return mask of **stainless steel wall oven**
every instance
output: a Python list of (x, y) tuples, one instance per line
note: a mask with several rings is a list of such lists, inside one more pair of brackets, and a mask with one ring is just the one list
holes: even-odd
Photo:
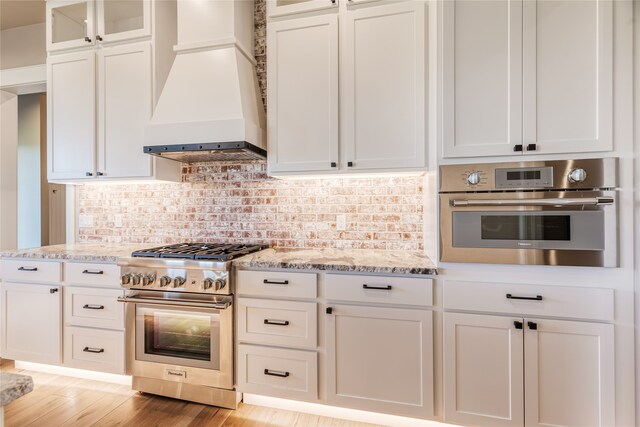
[(618, 265), (617, 246), (617, 211), (616, 206), (617, 158), (561, 161), (550, 161), (440, 166), (440, 261), (453, 262), (614, 267)]

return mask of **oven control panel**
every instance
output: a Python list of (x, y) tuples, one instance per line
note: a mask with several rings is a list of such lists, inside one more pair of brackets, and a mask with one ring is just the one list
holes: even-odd
[(554, 170), (550, 165), (545, 167), (532, 167), (510, 168), (495, 168), (495, 185), (497, 189), (528, 188), (553, 188), (553, 180)]
[(127, 266), (122, 268), (121, 285), (125, 289), (158, 290), (177, 292), (187, 292), (202, 293), (223, 294), (227, 295), (232, 293), (229, 283), (229, 273), (225, 271), (221, 271), (201, 269), (144, 267)]

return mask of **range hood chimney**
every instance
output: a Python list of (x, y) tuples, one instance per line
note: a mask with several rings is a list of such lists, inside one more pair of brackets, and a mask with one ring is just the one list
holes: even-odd
[(177, 0), (177, 44), (174, 48), (176, 57), (151, 119), (146, 128), (144, 152), (184, 162), (204, 161), (264, 159), (266, 155), (264, 107), (259, 93), (253, 53), (254, 31), (254, 0)]

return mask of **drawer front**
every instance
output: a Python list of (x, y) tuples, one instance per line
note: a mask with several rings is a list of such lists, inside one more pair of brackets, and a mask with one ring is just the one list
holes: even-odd
[(124, 295), (124, 291), (115, 289), (103, 289), (80, 287), (67, 286), (64, 291), (65, 297), (65, 307), (64, 311), (65, 319), (65, 324), (69, 325), (93, 327), (112, 329), (124, 329), (124, 304), (117, 301), (117, 298)]
[(123, 331), (108, 331), (85, 328), (69, 327), (65, 327), (64, 342), (64, 365), (70, 367), (119, 374), (125, 374), (125, 337)]
[(120, 269), (117, 265), (109, 264), (82, 263), (69, 262), (65, 264), (65, 283), (71, 284), (92, 285), (104, 287), (109, 287), (120, 288)]
[(6, 282), (15, 281), (24, 282), (53, 283), (59, 283), (62, 279), (62, 270), (60, 262), (44, 261), (28, 259), (10, 260), (5, 259), (2, 263), (2, 270), (1, 272), (2, 280)]
[(238, 339), (241, 341), (264, 344), (315, 348), (317, 344), (317, 303), (282, 301), (238, 298)]
[(317, 400), (318, 377), (317, 366), (317, 352), (308, 351), (279, 349), (240, 344), (239, 348), (238, 361), (238, 391), (278, 397), (306, 400)]
[(391, 304), (426, 306), (432, 305), (433, 295), (431, 279), (384, 276), (354, 275), (327, 274), (325, 283), (326, 289), (326, 296), (327, 300)]
[(443, 285), (444, 309), (504, 313), (531, 316), (549, 316), (571, 318), (579, 318), (606, 321), (614, 321), (614, 295), (612, 289), (512, 284), (499, 284), (453, 281), (445, 281)]
[(270, 272), (262, 271), (249, 271), (243, 270), (237, 272), (237, 294), (242, 295), (265, 296), (293, 298), (317, 298), (317, 274), (313, 273), (305, 273), (281, 271)]

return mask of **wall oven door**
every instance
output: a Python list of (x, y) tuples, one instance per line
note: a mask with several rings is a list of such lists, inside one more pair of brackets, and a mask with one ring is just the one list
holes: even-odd
[(128, 371), (132, 376), (182, 382), (194, 385), (233, 389), (233, 328), (232, 297), (183, 295), (168, 292), (146, 291), (134, 291), (120, 300), (127, 303), (127, 333)]
[(446, 262), (493, 263), (506, 264), (595, 266), (617, 267), (617, 241), (615, 191), (533, 191), (528, 192), (478, 193), (440, 194), (441, 221), (440, 260)]

